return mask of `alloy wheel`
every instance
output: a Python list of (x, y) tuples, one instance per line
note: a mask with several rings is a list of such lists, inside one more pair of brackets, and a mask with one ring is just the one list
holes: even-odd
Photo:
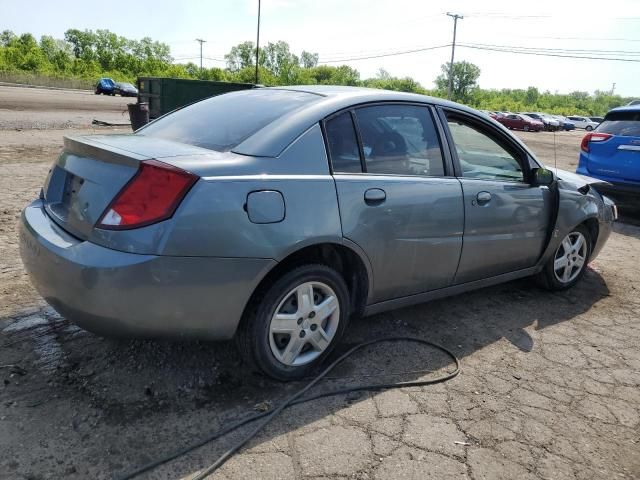
[(340, 318), (340, 307), (337, 295), (329, 286), (324, 283), (315, 281), (302, 283), (286, 294), (275, 310), (269, 326), (269, 341), (272, 353), (279, 362), (288, 366), (298, 366), (308, 364), (320, 356), (329, 346), (338, 329)]
[(573, 281), (578, 276), (585, 266), (588, 252), (587, 243), (583, 234), (577, 231), (574, 231), (567, 235), (563, 240), (556, 252), (554, 259), (554, 275), (558, 281), (565, 284)]

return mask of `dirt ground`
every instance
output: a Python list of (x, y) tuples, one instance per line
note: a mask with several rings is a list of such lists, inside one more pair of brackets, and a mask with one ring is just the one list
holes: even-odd
[(135, 103), (136, 99), (116, 96), (95, 95), (92, 91), (70, 90), (56, 90), (0, 86), (0, 130), (22, 129), (79, 128), (90, 125), (93, 119), (101, 120), (111, 123), (129, 123), (127, 103)]
[[(563, 293), (548, 293), (526, 279), (353, 322), (339, 350), (343, 351), (358, 342), (391, 334), (428, 338), (451, 348), (462, 360), (462, 373), (450, 382), (436, 386), (337, 396), (289, 409), (211, 478), (223, 479), (428, 479), (638, 479), (640, 470), (640, 227), (620, 222), (605, 248), (578, 286)], [(63, 111), (47, 90), (39, 109), (24, 109), (16, 128), (14, 107), (0, 88), (0, 380), (0, 479), (107, 479), (196, 441), (233, 419), (275, 405), (302, 384), (280, 384), (246, 372), (231, 343), (132, 341), (104, 339), (78, 329), (47, 306), (30, 285), (19, 260), (16, 228), (21, 208), (37, 195), (49, 166), (59, 152), (64, 134), (115, 130), (89, 128), (96, 99), (91, 95), (65, 97)], [(436, 351), (408, 344), (383, 344), (348, 359), (317, 391), (362, 383), (404, 381), (433, 377), (452, 369), (451, 361)], [(189, 478), (225, 451), (246, 428), (148, 473), (144, 478)], [(557, 165), (573, 171), (582, 132), (555, 135)], [(547, 165), (554, 165), (553, 133), (524, 133), (520, 136)], [(84, 118), (72, 128), (60, 129), (66, 118)]]

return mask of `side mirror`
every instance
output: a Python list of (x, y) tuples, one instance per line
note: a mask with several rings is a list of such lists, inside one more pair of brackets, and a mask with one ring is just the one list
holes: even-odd
[(536, 168), (532, 170), (533, 176), (533, 185), (538, 186), (548, 186), (552, 184), (555, 179), (554, 175), (552, 171), (545, 168)]

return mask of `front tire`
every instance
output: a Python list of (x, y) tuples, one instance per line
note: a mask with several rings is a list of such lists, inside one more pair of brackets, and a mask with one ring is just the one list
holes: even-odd
[(589, 132), (593, 130), (593, 127), (590, 125), (589, 125), (585, 127), (585, 129), (588, 133)]
[(343, 335), (349, 321), (349, 292), (344, 280), (338, 272), (326, 265), (312, 264), (298, 267), (286, 273), (270, 285), (255, 295), (246, 311), (236, 336), (236, 342), (240, 353), (250, 367), (278, 380), (285, 381), (298, 379), (309, 375), (330, 353)]
[(592, 244), (590, 233), (585, 226), (581, 225), (576, 227), (568, 234), (567, 234), (558, 247), (553, 257), (551, 257), (539, 275), (539, 279), (544, 287), (552, 291), (558, 291), (570, 288), (580, 281), (585, 272), (591, 254)]

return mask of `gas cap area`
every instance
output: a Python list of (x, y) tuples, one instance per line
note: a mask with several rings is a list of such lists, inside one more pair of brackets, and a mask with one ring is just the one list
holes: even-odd
[(277, 223), (283, 221), (285, 217), (285, 204), (283, 195), (279, 191), (273, 190), (263, 190), (251, 192), (247, 195), (246, 209), (249, 219), (252, 223), (261, 224)]

